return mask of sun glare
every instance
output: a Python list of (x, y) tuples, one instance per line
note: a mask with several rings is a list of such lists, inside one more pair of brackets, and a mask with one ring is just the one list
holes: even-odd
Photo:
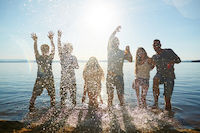
[(100, 2), (89, 3), (86, 7), (87, 7), (84, 16), (83, 14), (84, 20), (84, 22), (89, 26), (95, 30), (101, 30), (106, 29), (112, 25), (114, 23), (115, 23), (117, 16), (115, 11), (116, 11), (113, 6), (109, 3), (107, 3), (102, 1)]

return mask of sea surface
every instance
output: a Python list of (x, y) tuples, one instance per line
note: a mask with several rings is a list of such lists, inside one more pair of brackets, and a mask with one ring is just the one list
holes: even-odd
[[(33, 88), (37, 74), (37, 64), (34, 62), (17, 62), (1, 62), (0, 65), (0, 120), (14, 120), (21, 121), (26, 119), (28, 113), (29, 101), (32, 95)], [(200, 129), (200, 68), (200, 63), (184, 62), (175, 65), (175, 70), (176, 76), (175, 85), (172, 98), (172, 104), (173, 120), (177, 121), (182, 128), (196, 129)], [(139, 120), (141, 118), (136, 118), (136, 115), (139, 116), (142, 112), (137, 106), (135, 90), (132, 89), (132, 83), (134, 79), (134, 62), (130, 63), (126, 62), (123, 69), (124, 71), (125, 95), (126, 106), (131, 116), (132, 116)], [(82, 74), (84, 66), (86, 62), (80, 60), (79, 64), (80, 68), (76, 70), (77, 92), (77, 108), (81, 108), (87, 104), (81, 104), (81, 100), (83, 92), (83, 81)], [(56, 102), (59, 107), (60, 99), (59, 91), (61, 72), (60, 73), (61, 68), (59, 62), (53, 62), (53, 71), (55, 83), (56, 93)], [(50, 105), (50, 98), (48, 95), (46, 90), (44, 90), (41, 96), (38, 97), (35, 104), (37, 109), (47, 109)], [(156, 70), (155, 69), (151, 71), (150, 85), (147, 96), (147, 102), (148, 106), (153, 106), (152, 79), (155, 74)], [(102, 89), (101, 93), (104, 103), (100, 107), (105, 109), (107, 105), (107, 95), (106, 91), (105, 80), (102, 84)], [(160, 85), (160, 92), (159, 105), (160, 109), (164, 109), (163, 89), (163, 85)], [(114, 105), (115, 109), (119, 108), (119, 103), (115, 90)], [(100, 63), (106, 75), (107, 62), (101, 61)], [(150, 119), (156, 119), (156, 116), (154, 114), (153, 118), (147, 118)], [(70, 100), (67, 100), (67, 104), (71, 102)], [(136, 126), (139, 123), (135, 120)], [(118, 114), (116, 117), (120, 117)], [(150, 128), (147, 125), (146, 128)], [(150, 115), (147, 117), (151, 117)]]

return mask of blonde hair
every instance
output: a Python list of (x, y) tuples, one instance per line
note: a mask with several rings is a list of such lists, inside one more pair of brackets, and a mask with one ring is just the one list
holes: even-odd
[(142, 54), (146, 55), (145, 56), (144, 59), (148, 59), (149, 58), (144, 48), (143, 47), (139, 47), (136, 52), (136, 54), (135, 58), (136, 56), (135, 61), (135, 75), (137, 72), (138, 65), (140, 65), (142, 61), (142, 60), (140, 56)]
[(104, 80), (104, 72), (100, 65), (99, 66), (98, 60), (94, 57), (90, 57), (84, 68), (83, 73), (83, 77), (84, 79), (89, 78), (97, 78), (101, 81), (102, 80)]

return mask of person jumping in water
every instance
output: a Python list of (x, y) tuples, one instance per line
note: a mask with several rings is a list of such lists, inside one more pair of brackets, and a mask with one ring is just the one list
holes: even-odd
[(73, 105), (75, 106), (76, 104), (76, 80), (75, 73), (74, 69), (78, 69), (79, 67), (78, 62), (76, 57), (72, 55), (71, 54), (73, 50), (73, 48), (71, 44), (69, 43), (64, 44), (63, 48), (61, 45), (61, 38), (62, 32), (60, 31), (58, 31), (58, 51), (60, 59), (61, 69), (61, 73), (60, 90), (61, 102), (61, 106), (65, 105), (65, 100), (67, 95), (67, 91), (71, 92), (70, 93), (70, 96), (72, 100)]
[(171, 110), (171, 97), (173, 92), (175, 75), (174, 70), (174, 66), (175, 62), (177, 64), (181, 62), (181, 59), (176, 55), (172, 49), (162, 49), (161, 46), (160, 40), (157, 39), (153, 41), (153, 47), (156, 52), (156, 53), (152, 58), (154, 65), (156, 66), (157, 72), (153, 79), (153, 87), (154, 103), (154, 107), (157, 108), (158, 106), (159, 88), (159, 84), (164, 84), (164, 91), (165, 105), (165, 109), (167, 110)]
[[(145, 107), (146, 107), (146, 96), (148, 91), (149, 85), (150, 72), (154, 67), (154, 65), (152, 65), (152, 59), (148, 57), (148, 56), (144, 48), (140, 47), (139, 47), (136, 52), (135, 65), (135, 79), (133, 83), (133, 88), (135, 89), (137, 98), (138, 106), (140, 107), (142, 101), (142, 106)], [(141, 88), (141, 98), (140, 95), (140, 86)]]
[(89, 105), (96, 108), (97, 106), (98, 108), (98, 96), (100, 100), (103, 105), (103, 101), (101, 95), (101, 81), (104, 80), (104, 72), (100, 65), (95, 57), (90, 57), (88, 61), (85, 66), (83, 73), (83, 77), (85, 82), (84, 85), (84, 90), (82, 100), (83, 103), (85, 101), (86, 93), (88, 93), (89, 101)]
[(39, 54), (37, 47), (37, 35), (34, 33), (31, 34), (31, 36), (34, 41), (34, 50), (36, 61), (38, 65), (37, 77), (35, 83), (33, 90), (31, 100), (30, 98), (30, 103), (29, 110), (32, 111), (34, 110), (34, 105), (36, 98), (42, 94), (44, 88), (46, 88), (48, 92), (48, 94), (51, 98), (51, 107), (54, 106), (55, 106), (55, 92), (54, 79), (52, 69), (52, 61), (54, 57), (55, 51), (55, 47), (53, 41), (53, 32), (49, 32), (48, 36), (50, 40), (52, 48), (50, 55), (49, 52), (49, 46), (46, 44), (41, 45), (41, 49), (42, 55)]
[(108, 103), (108, 107), (112, 106), (112, 102), (114, 97), (114, 88), (116, 88), (118, 97), (120, 102), (121, 107), (123, 104), (124, 106), (124, 85), (123, 72), (123, 68), (124, 60), (129, 60), (127, 61), (132, 62), (132, 56), (130, 52), (129, 46), (126, 46), (126, 47), (125, 51), (119, 49), (119, 39), (115, 36), (118, 31), (119, 33), (121, 26), (118, 26), (115, 30), (111, 35), (109, 39), (107, 50), (108, 52), (107, 58), (108, 62), (107, 70), (106, 87), (107, 85)]

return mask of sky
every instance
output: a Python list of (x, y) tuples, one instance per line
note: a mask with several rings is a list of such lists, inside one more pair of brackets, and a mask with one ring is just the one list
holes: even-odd
[(159, 39), (162, 44), (162, 48), (172, 48), (182, 60), (195, 60), (200, 59), (200, 1), (198, 0), (19, 0), (0, 0), (0, 59), (21, 59), (34, 60), (33, 41), (31, 38), (31, 33), (36, 33), (38, 37), (38, 47), (39, 51), (42, 44), (51, 44), (47, 36), (49, 30), (55, 32), (54, 41), (56, 48), (55, 60), (59, 60), (57, 48), (57, 30), (61, 30), (63, 32), (61, 40), (64, 43), (69, 42), (73, 44), (73, 54), (80, 60), (88, 60), (90, 56), (94, 56), (101, 60), (107, 60), (107, 46), (109, 37), (118, 25), (121, 25), (121, 31), (117, 35), (120, 41), (120, 49), (125, 49), (126, 45), (130, 46), (131, 53), (135, 58), (135, 53), (138, 47), (144, 47), (150, 57), (155, 53), (152, 46), (153, 39)]

